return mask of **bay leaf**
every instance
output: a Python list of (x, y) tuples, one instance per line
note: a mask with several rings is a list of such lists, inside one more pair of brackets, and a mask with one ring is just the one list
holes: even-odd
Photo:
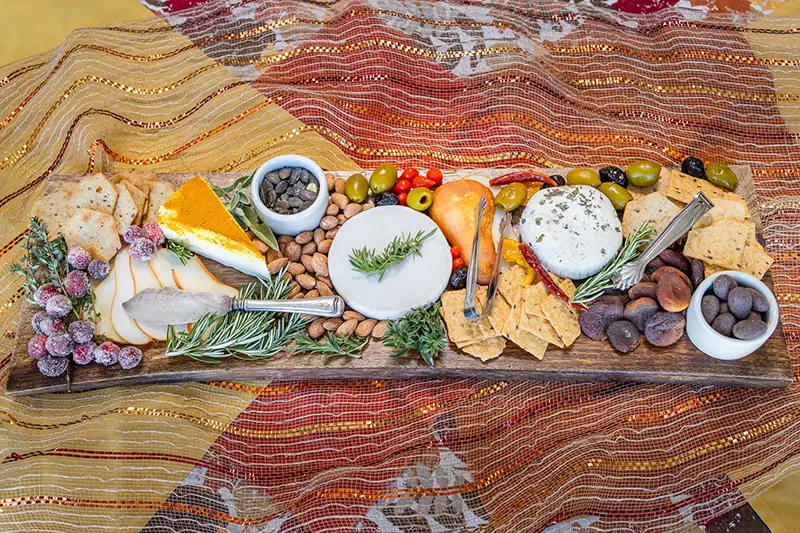
[(270, 228), (260, 220), (254, 209), (248, 205), (242, 205), (241, 209), (244, 213), (245, 220), (251, 231), (269, 247), (274, 250), (278, 250), (279, 248), (277, 240)]

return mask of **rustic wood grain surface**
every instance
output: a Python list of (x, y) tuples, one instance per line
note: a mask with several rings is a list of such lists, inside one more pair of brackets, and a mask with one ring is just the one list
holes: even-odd
[[(20, 395), (89, 390), (114, 386), (187, 381), (253, 380), (268, 379), (390, 379), (460, 378), (526, 380), (621, 381), (658, 382), (756, 387), (786, 387), (792, 382), (792, 374), (783, 330), (780, 325), (765, 345), (752, 355), (737, 361), (723, 361), (710, 358), (695, 348), (686, 336), (674, 345), (664, 348), (652, 346), (645, 341), (632, 354), (619, 354), (606, 342), (596, 342), (582, 335), (569, 349), (557, 349), (552, 345), (541, 362), (509, 341), (503, 356), (485, 363), (448, 344), (432, 369), (413, 357), (389, 359), (390, 350), (373, 339), (361, 359), (339, 358), (327, 359), (318, 355), (293, 355), (285, 352), (265, 361), (249, 362), (231, 358), (216, 365), (203, 364), (186, 357), (164, 357), (164, 343), (155, 343), (144, 347), (144, 359), (137, 368), (126, 371), (94, 364), (83, 366), (73, 365), (69, 375), (53, 379), (42, 376), (32, 358), (27, 355), (27, 343), (33, 332), (29, 321), (37, 309), (26, 302), (21, 308), (12, 370), (7, 385), (7, 394)], [(238, 286), (250, 280), (247, 276), (209, 260), (202, 260), (222, 282)], [(748, 167), (736, 167), (735, 171), (741, 179), (740, 190), (753, 207), (752, 180)], [(243, 174), (202, 174), (215, 184), (228, 184)], [(178, 185), (197, 174), (163, 174), (161, 178)], [(78, 179), (82, 176), (51, 176), (45, 194), (59, 182)], [(471, 174), (498, 175), (503, 170), (452, 172), (459, 177)], [(773, 287), (769, 272), (763, 281)], [(351, 173), (335, 173), (343, 178)]]

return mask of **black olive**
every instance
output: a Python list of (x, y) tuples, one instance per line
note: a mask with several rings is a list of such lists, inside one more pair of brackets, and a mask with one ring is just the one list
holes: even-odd
[(456, 289), (456, 290), (465, 288), (466, 284), (467, 275), (468, 267), (463, 265), (456, 268), (452, 273), (449, 281), (451, 288)]
[(699, 158), (693, 157), (688, 157), (683, 160), (681, 167), (681, 172), (697, 178), (705, 178), (705, 168), (703, 162)]
[[(560, 175), (551, 175), (550, 178), (556, 182), (558, 186), (562, 186), (566, 185), (566, 181), (564, 177)], [(548, 183), (543, 183), (542, 185), (542, 189), (543, 189), (554, 187)]]
[(612, 182), (624, 188), (628, 187), (628, 179), (626, 173), (621, 168), (614, 166), (608, 166), (600, 169), (598, 172), (600, 176), (601, 182)]
[(397, 197), (394, 193), (389, 192), (385, 192), (378, 195), (375, 201), (375, 206), (384, 206), (399, 205), (399, 201)]

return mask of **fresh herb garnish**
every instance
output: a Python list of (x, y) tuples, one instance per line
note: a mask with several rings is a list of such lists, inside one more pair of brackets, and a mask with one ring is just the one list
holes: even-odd
[[(257, 360), (270, 358), (282, 350), (301, 333), (308, 322), (307, 318), (295, 313), (279, 314), (272, 312), (255, 312), (233, 311), (223, 315), (209, 313), (199, 320), (189, 332), (176, 332), (172, 326), (168, 326), (165, 355), (184, 355), (205, 363), (219, 363), (222, 358), (233, 357), (245, 360)], [(294, 285), (285, 274), (285, 269), (270, 279), (259, 279), (240, 288), (237, 298), (244, 299), (285, 299)]]
[(350, 264), (356, 270), (368, 276), (377, 276), (380, 282), (390, 267), (401, 263), (411, 255), (420, 255), (420, 249), (424, 241), (435, 234), (436, 228), (425, 234), (420, 230), (415, 236), (403, 234), (394, 238), (386, 248), (379, 254), (374, 249), (370, 250), (365, 247), (361, 249), (354, 250), (349, 257)]
[(383, 340), (383, 345), (395, 349), (390, 358), (399, 358), (410, 352), (417, 352), (420, 358), (427, 364), (432, 367), (434, 366), (434, 359), (444, 347), (446, 343), (446, 333), (440, 313), (440, 302), (437, 301), (427, 306), (413, 309), (400, 319), (390, 320), (387, 324), (388, 328)]
[(211, 187), (243, 230), (251, 231), (270, 248), (274, 250), (279, 250), (278, 242), (270, 228), (260, 220), (252, 205), (252, 200), (250, 196), (250, 186), (252, 179), (252, 175), (242, 177), (227, 187)]
[(637, 259), (641, 251), (651, 241), (651, 234), (656, 230), (649, 226), (649, 222), (645, 221), (627, 239), (621, 250), (617, 254), (602, 270), (578, 286), (569, 302), (575, 304), (586, 305), (596, 299), (607, 289), (615, 286), (611, 278), (625, 265)]
[(167, 239), (165, 244), (165, 248), (178, 258), (182, 265), (186, 265), (187, 263), (195, 254), (190, 250), (185, 247), (180, 243), (176, 241)]
[(326, 357), (347, 356), (351, 358), (360, 358), (363, 351), (369, 343), (369, 337), (362, 338), (357, 336), (339, 337), (328, 331), (327, 340), (324, 342), (312, 339), (305, 333), (295, 338), (295, 354), (304, 353), (317, 354), (321, 354)]

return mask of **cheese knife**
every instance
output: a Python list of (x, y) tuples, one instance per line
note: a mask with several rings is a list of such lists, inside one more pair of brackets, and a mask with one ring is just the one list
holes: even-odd
[(232, 311), (297, 313), (323, 317), (337, 317), (343, 314), (345, 306), (343, 298), (339, 295), (310, 298), (283, 300), (261, 300), (239, 299), (223, 294), (204, 292), (192, 292), (169, 287), (160, 289), (145, 289), (121, 305), (129, 316), (135, 320), (156, 325), (171, 325), (193, 323), (209, 313), (224, 315)]

